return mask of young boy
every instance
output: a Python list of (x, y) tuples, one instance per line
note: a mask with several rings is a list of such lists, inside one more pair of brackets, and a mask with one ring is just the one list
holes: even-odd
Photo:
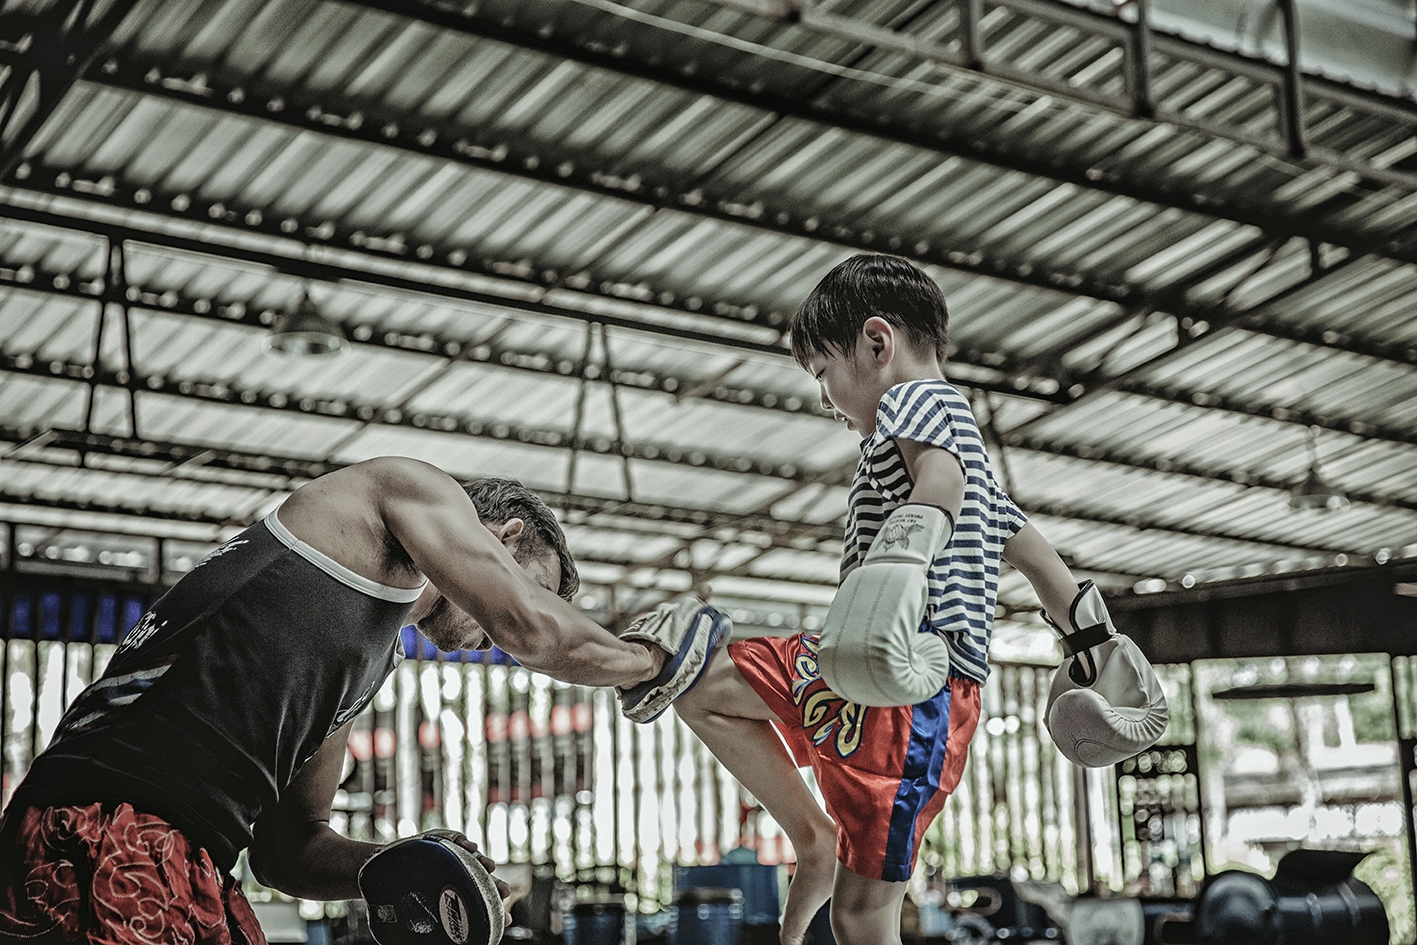
[[(681, 717), (784, 828), (799, 857), (781, 923), (783, 945), (801, 943), (813, 915), (830, 897), (833, 932), (841, 945), (899, 944), (899, 912), (921, 837), (959, 781), (979, 714), (1001, 557), (1029, 578), (1047, 612), (1066, 632), (1078, 587), (1065, 564), (998, 485), (967, 402), (943, 377), (948, 315), (941, 289), (922, 271), (900, 258), (861, 254), (832, 269), (802, 304), (791, 331), (794, 357), (820, 384), (822, 405), (863, 438), (861, 457), (850, 494), (841, 587), (823, 633), (737, 641), (715, 656), (699, 684), (674, 704)], [(810, 762), (828, 807), (823, 812), (795, 768)], [(917, 565), (899, 563), (914, 543)]]

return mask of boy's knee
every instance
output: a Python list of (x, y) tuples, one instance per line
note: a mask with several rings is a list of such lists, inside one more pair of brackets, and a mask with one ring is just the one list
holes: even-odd
[(838, 870), (831, 901), (830, 914), (833, 933), (841, 945), (893, 945), (900, 942), (899, 921), (901, 904), (905, 890), (905, 884), (871, 879), (851, 872), (842, 865)]
[(870, 921), (868, 916), (849, 905), (839, 905), (833, 900), (830, 909), (830, 922), (834, 938), (841, 945), (863, 945), (868, 942), (878, 945), (888, 940), (881, 935), (883, 931)]
[(713, 712), (715, 705), (722, 707), (725, 687), (730, 681), (728, 676), (737, 674), (736, 668), (727, 653), (721, 649), (711, 657), (709, 665), (695, 686), (680, 696), (674, 704), (681, 715), (686, 711), (708, 714), (722, 714)]

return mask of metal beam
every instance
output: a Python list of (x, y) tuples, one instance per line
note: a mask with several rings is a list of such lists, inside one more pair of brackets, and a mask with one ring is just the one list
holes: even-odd
[[(352, 345), (455, 362), (483, 363), (521, 372), (610, 383), (639, 390), (662, 392), (683, 399), (703, 400), (796, 415), (828, 416), (816, 400), (782, 392), (717, 382), (704, 386), (696, 379), (667, 374), (649, 367), (619, 363), (609, 373), (569, 358), (552, 356), (544, 351), (507, 345), (494, 338), (479, 341), (428, 332), (413, 332), (375, 324), (359, 324), (349, 332)], [(128, 284), (124, 302), (165, 314), (267, 331), (275, 312), (248, 299), (195, 297), (184, 292)], [(0, 285), (14, 290), (97, 303), (101, 285), (84, 282), (77, 274), (44, 269), (0, 258)], [(959, 386), (993, 390), (1013, 396), (1026, 396), (1007, 384), (965, 384)], [(781, 357), (788, 357), (786, 349), (778, 349)]]
[[(753, 474), (791, 481), (846, 485), (850, 470), (842, 469), (834, 474), (805, 472), (794, 466), (709, 454), (683, 447), (617, 443), (608, 438), (575, 438), (563, 431), (531, 430), (497, 422), (469, 421), (455, 417), (406, 413), (314, 398), (238, 389), (226, 384), (201, 380), (174, 381), (134, 374), (122, 380), (84, 364), (54, 361), (39, 363), (28, 355), (0, 355), (0, 371), (134, 388), (222, 405), (261, 408), (318, 416), (360, 420), (364, 422), (555, 448), (575, 448), (651, 462), (663, 462), (735, 473)], [(1161, 525), (1053, 506), (1039, 511), (1060, 517), (1203, 537), (1316, 551), (1342, 550), (1169, 525)], [(314, 462), (306, 472), (296, 473), (292, 460), (277, 461), (260, 457), (242, 461), (242, 470), (316, 476), (335, 467), (326, 462)], [(209, 448), (192, 446), (189, 456), (173, 456), (172, 462), (187, 462)], [(84, 452), (84, 440), (73, 448)], [(212, 458), (204, 457), (204, 463), (214, 465)], [(625, 502), (625, 508), (633, 508), (637, 503)]]
[[(0, 205), (0, 216), (139, 242), (204, 255), (236, 259), (304, 278), (335, 282), (346, 279), (412, 292), (502, 307), (546, 316), (567, 318), (736, 347), (782, 357), (785, 350), (780, 344), (763, 344), (719, 337), (653, 323), (501, 296), (332, 263), (304, 260), (236, 245), (176, 236), (163, 231), (89, 220), (11, 204)], [(1104, 379), (1111, 389), (1154, 399), (1323, 428), (1371, 439), (1417, 444), (1417, 431), (1384, 427), (1356, 419), (1337, 419), (1310, 412), (1252, 405), (1202, 392), (1189, 393), (1172, 391), (1139, 379)], [(1097, 379), (1053, 368), (1050, 374), (1027, 375), (1026, 370), (998, 352), (956, 351), (953, 361), (1011, 377), (1012, 388), (1002, 391), (1017, 396), (1036, 395), (1065, 407), (1086, 395)], [(1210, 318), (1194, 322), (1196, 339), (1209, 333), (1214, 325), (1261, 317), (1274, 299), (1243, 311), (1207, 306)], [(68, 195), (107, 206), (107, 199), (85, 189)], [(230, 223), (213, 223), (218, 229), (242, 231)], [(50, 194), (66, 194), (61, 188)]]
[[(203, 466), (235, 471), (273, 474), (308, 480), (342, 468), (345, 464), (317, 461), (296, 457), (255, 454), (204, 445), (144, 440), (53, 428), (47, 431), (46, 448), (162, 462), (174, 466), (200, 459)], [(748, 515), (594, 497), (548, 493), (544, 495), (552, 505), (590, 515), (608, 515), (693, 526), (700, 534), (683, 540), (706, 538), (729, 542), (737, 538), (712, 534), (726, 530), (766, 535), (772, 547), (799, 550), (803, 541), (839, 541), (839, 524), (791, 522), (765, 515)], [(1335, 549), (1190, 529), (1181, 526), (1149, 524), (1136, 519), (1082, 512), (1057, 505), (1046, 504), (1029, 509), (1038, 514), (1108, 525), (1311, 552), (1333, 553)], [(100, 503), (60, 498), (49, 498), (30, 503), (45, 507), (126, 515), (142, 515), (144, 511), (113, 503)], [(226, 527), (250, 525), (253, 521), (234, 521), (194, 512), (159, 510), (151, 517)], [(32, 432), (0, 426), (0, 442), (23, 442), (33, 439)], [(603, 559), (596, 562), (628, 567), (655, 567), (655, 563)], [(28, 498), (0, 489), (0, 501), (26, 502)], [(160, 475), (153, 473), (131, 472), (135, 475)], [(1094, 570), (1080, 563), (1081, 570)]]
[[(573, 442), (568, 434), (552, 431), (520, 431), (511, 425), (479, 424), (479, 432), (473, 435), (460, 419), (432, 417), (367, 405), (361, 408), (342, 405), (335, 407), (320, 398), (297, 398), (279, 393), (244, 391), (211, 380), (189, 380), (184, 383), (138, 375), (123, 383), (124, 389), (136, 389), (229, 405), (264, 406), (311, 415), (339, 417), (368, 423), (409, 427), (566, 448)], [(1172, 459), (1135, 457), (1081, 445), (1060, 444), (1023, 431), (1001, 433), (1002, 443), (1012, 448), (1125, 468), (1288, 492), (1294, 483), (1246, 471), (1209, 469)], [(0, 357), (0, 371), (93, 384), (117, 383), (118, 377), (94, 370), (91, 365), (65, 362), (44, 362), (24, 353)], [(273, 460), (263, 457), (229, 467), (239, 471), (315, 477), (337, 467), (322, 460)], [(1417, 502), (1400, 497), (1362, 492), (1349, 492), (1350, 502), (1417, 511)], [(619, 508), (635, 510), (624, 514), (660, 518), (675, 513), (660, 506), (606, 499), (598, 500), (597, 511)], [(191, 462), (206, 447), (175, 453), (172, 462)], [(614, 443), (601, 438), (593, 451), (620, 456)], [(702, 511), (693, 510), (674, 520), (686, 524), (704, 524), (696, 519)], [(832, 524), (817, 537), (826, 539), (840, 538), (839, 530)], [(803, 479), (795, 481), (845, 485), (842, 481)], [(44, 431), (42, 445), (51, 445), (55, 431)], [(770, 516), (755, 519), (764, 528), (773, 528)], [(1121, 524), (1144, 528), (1138, 520), (1124, 520)], [(575, 504), (593, 501), (583, 497), (569, 497)], [(223, 463), (203, 462), (222, 469)], [(703, 467), (689, 458), (688, 465)], [(730, 472), (743, 471), (737, 464)]]
[[(645, 171), (609, 175), (576, 160), (527, 150), (507, 141), (474, 144), (450, 131), (364, 120), (353, 123), (327, 103), (307, 102), (286, 92), (272, 99), (256, 98), (241, 87), (223, 86), (204, 74), (201, 84), (164, 75), (160, 67), (130, 66), (110, 59), (95, 70), (95, 78), (130, 91), (168, 97), (185, 103), (378, 146), (388, 146), (468, 166), (660, 210), (664, 209), (787, 237), (830, 243), (862, 252), (891, 252), (921, 263), (1051, 291), (1080, 295), (1121, 304), (1146, 304), (1151, 294), (1143, 286), (1099, 280), (1077, 271), (1051, 271), (1036, 261), (1016, 263), (953, 247), (933, 245), (922, 235), (880, 233), (847, 220), (825, 220), (821, 214), (801, 211), (785, 202), (771, 207), (759, 199), (746, 204), (730, 195), (709, 195), (700, 187), (685, 187), (677, 181), (657, 181)], [(601, 282), (592, 274), (526, 267), (525, 279), (538, 285), (557, 285), (573, 278), (594, 293)], [(253, 228), (269, 230), (283, 221), (265, 221), (257, 209), (221, 203), (215, 211), (188, 203), (186, 213), (205, 212), (230, 220), (258, 219)], [(63, 170), (24, 166), (14, 180), (26, 187), (45, 186)], [(353, 233), (335, 225), (326, 241), (333, 245), (350, 245)], [(786, 327), (787, 313), (769, 311), (754, 320), (776, 327)], [(459, 268), (506, 275), (470, 257)], [(377, 236), (371, 243), (402, 246), (403, 234)], [(122, 202), (121, 186), (114, 180), (109, 197)], [(1184, 307), (1187, 303), (1180, 297), (1169, 299), (1169, 305)], [(446, 255), (446, 248), (434, 248), (435, 255)], [(169, 200), (175, 195), (150, 195)]]
[(76, 499), (65, 497), (54, 497), (22, 493), (0, 484), (0, 503), (10, 503), (33, 507), (80, 512), (86, 512), (146, 518), (155, 520), (207, 525), (219, 528), (230, 524), (213, 516), (191, 511), (167, 509), (137, 508), (121, 504), (92, 499)]
[(794, 464), (752, 459), (673, 444), (626, 443), (604, 436), (573, 436), (567, 431), (523, 427), (499, 421), (471, 420), (455, 416), (387, 409), (374, 405), (358, 405), (352, 401), (237, 388), (224, 382), (177, 380), (135, 372), (128, 374), (81, 363), (58, 361), (37, 362), (31, 354), (0, 354), (0, 371), (136, 390), (203, 402), (419, 430), (547, 448), (574, 449), (602, 455), (625, 456), (638, 461), (675, 465), (743, 475), (767, 476), (785, 481), (840, 485), (849, 483), (851, 468), (828, 471), (812, 471)]
[[(719, 313), (691, 310), (686, 306), (681, 311), (700, 317), (709, 325), (715, 321), (737, 327), (733, 332), (709, 332), (606, 312), (604, 300), (611, 299), (643, 309), (648, 315), (669, 307), (660, 300), (610, 288), (603, 295), (586, 298), (584, 310), (522, 293), (502, 295), (442, 282), (405, 277), (375, 267), (359, 268), (341, 263), (252, 248), (248, 241), (217, 242), (139, 226), (73, 216), (10, 202), (0, 202), (0, 217), (102, 236), (111, 240), (135, 242), (260, 266), (301, 279), (335, 283), (345, 280), (461, 302), (486, 305), (517, 312), (609, 326), (773, 356), (782, 356), (786, 351), (777, 329), (769, 329), (775, 341), (754, 341), (748, 335), (755, 327)], [(217, 205), (200, 212), (149, 207), (141, 191), (123, 195), (129, 206), (162, 219), (210, 225), (214, 232), (241, 240), (247, 233)], [(470, 270), (458, 262), (439, 263), (416, 252), (408, 254), (357, 242), (350, 248), (335, 246), (340, 256), (426, 268), (429, 273), (465, 278)], [(72, 197), (104, 207), (125, 206), (109, 195), (90, 190), (63, 171), (36, 171), (23, 186), (36, 195)], [(261, 217), (243, 217), (241, 222), (276, 240), (303, 247), (330, 245), (322, 234), (333, 231), (287, 219), (267, 225)], [(571, 286), (561, 294), (568, 299), (586, 294)], [(41, 177), (48, 181), (48, 190), (33, 186)], [(71, 189), (56, 184), (65, 180), (81, 186)], [(504, 281), (513, 282), (517, 273), (508, 272)]]
[[(1242, 470), (1217, 470), (1171, 458), (1148, 458), (1120, 455), (1109, 450), (1083, 445), (1053, 442), (1034, 434), (1011, 432), (1000, 434), (1003, 444), (1014, 449), (1076, 459), (1088, 462), (1156, 472), (1214, 482), (1229, 483), (1249, 488), (1262, 488), (1288, 494), (1294, 485), (1294, 481)], [(1417, 501), (1397, 496), (1358, 491), (1344, 493), (1352, 503), (1417, 512)], [(1121, 523), (1141, 527), (1134, 521), (1125, 520)]]
[(1304, 111), (1304, 80), (1300, 65), (1300, 38), (1299, 15), (1295, 0), (1276, 0), (1283, 20), (1286, 57), (1280, 112), (1287, 146), (1291, 155), (1296, 158), (1304, 158), (1309, 150)]
[(1320, 545), (1236, 534), (1220, 530), (1199, 529), (1176, 523), (1160, 525), (1143, 521), (1139, 517), (1083, 511), (1060, 503), (1017, 500), (1029, 515), (1041, 515), (1150, 532), (1156, 531), (1210, 540), (1220, 540), (1328, 555), (1350, 552), (1351, 548)]
[[(426, 22), (444, 28), (742, 105), (848, 131), (1098, 191), (1256, 227), (1274, 236), (1298, 237), (1417, 263), (1417, 250), (1388, 237), (1375, 239), (1345, 230), (1317, 216), (1257, 205), (1252, 206), (1178, 187), (1174, 192), (1106, 168), (1071, 166), (1035, 156), (1027, 156), (948, 128), (908, 128), (882, 121), (880, 115), (856, 115), (828, 105), (799, 100), (663, 64), (636, 61), (614, 50), (593, 49), (546, 29), (536, 32), (478, 15), (476, 8), (395, 0), (347, 0), (356, 5)], [(1263, 77), (1262, 81), (1282, 82), (1281, 67), (1194, 44), (1153, 31), (1152, 44), (1163, 53)], [(1115, 32), (1118, 43), (1126, 43), (1130, 27), (1114, 19), (1046, 0), (1008, 0), (1006, 6), (1108, 36)], [(1402, 114), (1408, 122), (1417, 122), (1417, 112), (1410, 103), (1336, 83), (1310, 82), (1310, 88), (1360, 109), (1371, 100), (1371, 107)], [(1056, 89), (1048, 94), (1075, 95), (1076, 89)]]
[[(100, 503), (55, 497), (43, 498), (24, 497), (0, 485), (0, 504), (12, 503), (64, 511), (81, 512), (94, 512), (153, 520), (172, 521), (209, 525), (215, 528), (229, 527), (230, 523), (206, 513), (156, 510), (110, 503)], [(644, 563), (625, 558), (580, 553), (573, 556), (580, 563), (635, 569), (649, 566)], [(835, 587), (836, 581), (817, 581), (754, 575), (745, 576), (786, 585), (799, 585), (809, 587)], [(684, 569), (657, 567), (657, 571), (681, 571)], [(126, 537), (147, 537), (127, 532), (119, 532)], [(171, 540), (171, 536), (152, 536), (164, 540)], [(92, 530), (74, 525), (77, 530)], [(6, 520), (0, 514), (0, 523)], [(214, 543), (220, 543), (220, 539), (213, 539)]]
[[(1244, 144), (1285, 157), (1302, 158), (1307, 165), (1347, 172), (1384, 185), (1410, 188), (1417, 185), (1417, 177), (1407, 171), (1377, 166), (1328, 148), (1308, 147), (1301, 156), (1289, 151), (1289, 141), (1269, 138), (1242, 126), (1160, 110), (1155, 115), (1157, 121)], [(1287, 80), (1288, 67), (1263, 59), (1204, 45), (1164, 32), (1152, 31), (1152, 46), (1167, 56), (1227, 72), (1281, 90)], [(1304, 84), (1315, 96), (1366, 114), (1368, 118), (1417, 124), (1417, 106), (1409, 99), (1388, 95), (1336, 80), (1305, 75)], [(1068, 26), (1125, 45), (1132, 27), (1118, 19), (1059, 0), (1001, 0), (1001, 7), (1054, 24)], [(1107, 108), (1125, 116), (1129, 104), (1103, 94), (1086, 92), (1069, 84), (1008, 67), (989, 70), (996, 78)]]
[[(745, 323), (765, 316), (759, 310), (716, 301), (666, 299), (667, 293), (603, 284), (596, 295), (575, 287), (554, 287), (554, 294), (540, 293), (530, 298), (517, 286), (517, 294), (502, 295), (433, 281), (400, 276), (373, 266), (365, 268), (253, 249), (246, 245), (202, 240), (129, 224), (114, 224), (11, 203), (0, 203), (0, 217), (101, 235), (111, 240), (125, 240), (257, 265), (298, 278), (333, 283), (344, 280), (552, 318), (604, 324), (611, 327), (782, 358), (790, 357), (780, 329)], [(128, 196), (135, 207), (165, 219), (200, 222), (236, 236), (246, 234), (239, 224), (254, 226), (282, 241), (310, 240), (320, 246), (336, 231), (332, 224), (308, 225), (292, 219), (273, 221), (223, 208), (219, 213), (186, 205), (184, 210), (153, 208), (139, 192)], [(372, 263), (389, 261), (465, 278), (470, 263), (460, 257), (445, 263), (416, 251), (410, 259), (407, 254), (356, 241), (355, 248), (336, 247), (343, 256), (368, 257)], [(1060, 404), (1068, 401), (1051, 379), (1020, 374), (997, 383), (979, 378), (960, 385)], [(110, 207), (118, 192), (99, 193), (84, 186), (69, 190), (54, 184), (67, 179), (71, 187), (77, 183), (62, 171), (35, 171), (25, 183), (29, 191), (40, 176), (49, 180), (50, 190), (33, 192), (64, 195)], [(628, 303), (646, 314), (643, 319), (607, 313), (605, 300)], [(722, 333), (683, 328), (678, 317), (687, 314), (702, 320), (702, 324), (725, 327)], [(999, 373), (989, 361), (955, 358), (988, 375)], [(499, 262), (484, 263), (487, 272), (520, 271), (523, 266)], [(741, 333), (771, 331), (774, 341), (753, 341)], [(576, 299), (585, 309), (557, 303), (554, 298)], [(662, 309), (671, 318), (662, 320), (656, 317)]]
[[(569, 377), (575, 366), (569, 361), (552, 359), (538, 352), (514, 350), (493, 344), (471, 344), (426, 333), (415, 335), (388, 332), (374, 326), (361, 326), (355, 333), (356, 343), (433, 357), (498, 364), (506, 368)], [(808, 406), (773, 393), (716, 384), (685, 389), (685, 380), (634, 368), (618, 373), (616, 383), (648, 390), (659, 390), (679, 396), (705, 397), (729, 403), (795, 414)], [(124, 299), (162, 312), (265, 329), (267, 312), (240, 300), (223, 302), (202, 297), (193, 299), (177, 292), (130, 286)], [(0, 282), (24, 291), (97, 302), (106, 289), (98, 282), (85, 283), (75, 274), (50, 272), (14, 264), (0, 267)], [(1165, 472), (1180, 472), (1180, 464), (1170, 460), (1150, 460), (1051, 443), (1028, 434), (1028, 426), (1011, 430), (1003, 439), (1006, 444), (1040, 452), (1106, 462), (1111, 464)], [(1273, 420), (1315, 423), (1342, 432), (1362, 435), (1362, 424), (1336, 424), (1328, 419), (1282, 410), (1267, 411), (1235, 403), (1221, 405), (1237, 412)], [(1185, 473), (1199, 478), (1287, 489), (1288, 483), (1262, 481), (1244, 471), (1203, 469), (1196, 467)], [(1117, 390), (1194, 405), (1210, 406), (1211, 397), (1194, 394), (1189, 397), (1165, 394), (1137, 381), (1120, 380), (1114, 385)], [(975, 362), (991, 362), (1011, 374), (1031, 369), (999, 360), (994, 354), (974, 354)], [(1406, 508), (1409, 504), (1397, 497), (1354, 495), (1354, 500)], [(962, 387), (991, 390), (1001, 386), (1006, 394), (1018, 394), (1014, 386), (961, 383)], [(1297, 337), (1293, 340), (1316, 345), (1334, 341), (1327, 331), (1322, 338)], [(62, 368), (68, 376), (75, 376), (73, 365)], [(1417, 357), (1417, 351), (1406, 349), (1405, 355)]]
[(93, 0), (63, 0), (32, 16), (13, 11), (7, 12), (6, 38), (14, 52), (7, 63), (0, 84), (0, 177), (15, 166), (63, 97), (87, 67), (94, 54), (136, 4), (136, 0), (113, 0), (98, 18), (93, 18)]
[[(281, 97), (265, 101), (252, 97), (241, 87), (219, 85), (204, 75), (193, 81), (164, 75), (160, 66), (142, 68), (110, 58), (94, 71), (110, 83), (139, 92), (163, 94), (188, 103), (280, 122), (320, 134), (341, 134), (366, 143), (389, 146), (545, 183), (573, 187), (617, 199), (639, 200), (652, 208), (672, 207), (680, 211), (799, 237), (821, 239), (818, 229), (831, 240), (869, 251), (876, 237), (852, 243), (849, 227), (794, 227), (790, 214), (757, 207), (744, 209), (740, 202), (706, 200), (698, 190), (673, 194), (666, 185), (651, 186), (640, 173), (629, 177), (640, 182), (632, 195), (616, 178), (532, 154), (517, 160), (504, 143), (490, 148), (442, 138), (432, 129), (403, 129), (391, 122), (376, 131), (373, 122), (340, 119), (317, 104), (307, 105)], [(1096, 282), (1070, 272), (1048, 272), (1031, 263), (1015, 265), (956, 250), (939, 256), (912, 253), (903, 237), (880, 237), (893, 250), (927, 263), (1034, 287), (1077, 294), (1119, 304), (1170, 311), (1195, 321), (1231, 316), (1224, 306), (1187, 301), (1184, 285), (1155, 292), (1135, 286)], [(266, 220), (260, 208), (240, 208), (218, 203), (205, 207), (207, 219), (239, 221), (278, 236), (307, 233), (330, 245), (353, 244), (366, 253), (407, 260), (410, 250), (401, 234), (371, 237), (361, 231), (346, 233), (329, 221), (314, 225), (294, 219)], [(520, 278), (544, 286), (563, 288), (568, 279), (580, 283), (579, 290), (623, 299), (626, 289), (582, 274), (559, 273), (554, 268), (486, 260), (468, 260), (463, 252), (452, 268), (477, 271), (499, 278)], [(698, 315), (710, 313), (782, 327), (787, 317), (777, 311), (762, 312), (750, 304), (674, 299), (670, 292), (638, 289), (661, 305)], [(87, 194), (145, 205), (153, 196), (143, 189), (129, 194), (108, 178)], [(68, 172), (24, 168), (26, 187), (72, 181)], [(180, 215), (202, 219), (202, 209), (183, 193), (172, 199)], [(423, 245), (414, 254), (421, 258), (461, 252)], [(1269, 323), (1249, 329), (1269, 334)], [(1361, 354), (1377, 346), (1359, 344)], [(1329, 347), (1344, 348), (1344, 342), (1330, 342)]]
[(1356, 418), (1338, 419), (1322, 413), (1279, 406), (1264, 407), (1211, 392), (1195, 391), (1188, 395), (1145, 380), (1144, 376), (1204, 342), (1231, 332), (1247, 330), (1249, 324), (1265, 320), (1276, 304), (1311, 287), (1332, 273), (1357, 261), (1358, 257), (1350, 256), (1326, 269), (1313, 271), (1307, 278), (1292, 284), (1245, 310), (1217, 308), (1217, 314), (1209, 320), (1187, 324), (1179, 321), (1176, 341), (1171, 347), (1115, 375), (1097, 374), (1079, 376), (1069, 389), (1072, 402), (1025, 422), (1010, 432), (1017, 434), (1025, 433), (1053, 417), (1107, 391), (1116, 391), (1287, 423), (1296, 423), (1370, 439), (1417, 446), (1417, 429), (1372, 423)]
[[(427, 334), (411, 336), (369, 326), (368, 337), (354, 343), (430, 357), (498, 365), (506, 369), (562, 377), (575, 376), (575, 365), (537, 352), (511, 349), (492, 342), (465, 348), (462, 342)], [(1068, 457), (1120, 467), (1288, 492), (1293, 483), (1240, 470), (1208, 469), (1174, 460), (1142, 458), (1084, 446), (1056, 443), (1022, 432), (1012, 431), (1000, 437), (1003, 445), (1048, 455)], [(773, 393), (744, 388), (730, 388), (719, 384), (685, 391), (685, 380), (634, 367), (617, 369), (618, 383), (635, 388), (795, 414), (808, 412), (808, 405), (794, 404)], [(168, 314), (265, 329), (265, 313), (256, 306), (240, 301), (215, 304), (209, 299), (193, 299), (183, 294), (129, 286), (129, 301)], [(65, 274), (33, 270), (22, 283), (15, 268), (0, 263), (0, 282), (23, 291), (93, 302), (99, 286), (85, 284)], [(1373, 493), (1349, 492), (1349, 501), (1417, 511), (1417, 502)], [(91, 388), (97, 384), (96, 378), (87, 378)]]
[[(45, 429), (43, 447), (165, 463), (169, 468), (199, 461), (200, 466), (229, 471), (310, 480), (343, 468), (349, 464), (286, 455), (246, 452), (203, 444), (133, 438), (58, 428)], [(542, 492), (552, 505), (583, 516), (616, 516), (691, 528), (706, 533), (725, 530), (765, 535), (783, 547), (800, 549), (801, 542), (841, 542), (842, 526), (836, 522), (814, 523), (781, 519), (765, 514), (743, 514), (726, 511), (565, 493)], [(22, 443), (34, 440), (34, 432), (0, 425), (0, 442)]]
[[(91, 69), (91, 79), (127, 91), (167, 97), (185, 104), (284, 125), (309, 132), (407, 152), (550, 185), (786, 236), (836, 244), (863, 252), (891, 252), (925, 264), (1038, 289), (1091, 298), (1128, 307), (1148, 307), (1197, 320), (1213, 317), (1214, 305), (1189, 301), (1182, 286), (1156, 290), (1132, 283), (1098, 279), (1073, 270), (1051, 270), (1036, 261), (1016, 263), (953, 246), (936, 247), (925, 237), (860, 229), (846, 221), (823, 221), (820, 215), (784, 205), (768, 206), (760, 199), (747, 204), (730, 196), (707, 196), (697, 182), (659, 181), (643, 169), (611, 175), (567, 157), (519, 150), (515, 142), (471, 143), (454, 131), (374, 121), (350, 110), (285, 94), (270, 99), (203, 74), (198, 78), (169, 75), (161, 65), (143, 66), (111, 58)], [(397, 258), (409, 258), (404, 234), (397, 233), (371, 238), (364, 231), (350, 232), (323, 220), (318, 226), (296, 220), (267, 221), (259, 209), (220, 203), (203, 208), (184, 195), (145, 195), (141, 201), (179, 197), (186, 202), (185, 215), (238, 221), (276, 235), (324, 230), (323, 242), (333, 245), (393, 246)], [(520, 266), (463, 255), (457, 267), (503, 278), (521, 271), (525, 280), (541, 286), (564, 286), (570, 279), (592, 294), (614, 294), (624, 290), (587, 272), (562, 272), (551, 266)], [(709, 311), (735, 313), (739, 319), (781, 328), (787, 324), (786, 314), (722, 300), (689, 308), (664, 291), (648, 291), (663, 305), (699, 315)], [(46, 186), (65, 171), (25, 168), (24, 187)], [(109, 200), (121, 202), (132, 199), (115, 180), (103, 187)], [(444, 259), (456, 249), (426, 246), (417, 252)], [(1361, 254), (1372, 244), (1355, 239), (1342, 244)]]
[[(202, 240), (129, 224), (114, 224), (10, 203), (0, 206), (0, 217), (104, 236), (111, 240), (126, 240), (218, 258), (231, 259), (272, 269), (294, 277), (334, 283), (347, 280), (414, 293), (491, 306), (553, 318), (566, 318), (671, 338), (678, 342), (686, 340), (777, 357), (789, 357), (785, 344), (749, 341), (737, 335), (696, 331), (654, 318), (657, 309), (670, 309), (660, 293), (650, 293), (650, 300), (627, 299), (612, 292), (608, 297), (632, 302), (648, 316), (642, 319), (607, 314), (598, 300), (587, 300), (587, 309), (574, 308), (539, 299), (499, 295), (448, 285), (442, 282), (407, 278), (376, 270), (252, 249), (248, 246)], [(1069, 400), (1049, 378), (1018, 374), (998, 383), (976, 378), (960, 382), (962, 386), (1062, 404)], [(712, 302), (697, 307), (682, 305), (669, 313), (691, 313), (708, 323), (721, 322), (725, 327), (742, 325), (730, 303)], [(415, 265), (462, 275), (456, 264), (444, 265), (428, 259), (406, 259), (402, 255), (383, 253), (367, 245), (345, 253), (379, 260), (392, 258), (402, 264)], [(995, 355), (960, 352), (953, 360), (982, 372), (997, 374)], [(290, 232), (271, 234), (280, 239), (317, 238), (320, 227), (297, 224)], [(68, 191), (58, 187), (48, 192), (107, 204), (107, 200), (86, 189)], [(176, 219), (204, 220), (199, 213), (190, 217), (142, 206), (143, 212)], [(203, 222), (236, 235), (242, 232), (237, 226), (208, 219)], [(29, 272), (23, 286), (35, 284), (34, 272)], [(424, 343), (421, 335), (412, 337), (414, 347)], [(578, 294), (574, 289), (563, 291), (568, 297)], [(194, 303), (212, 304), (212, 300), (196, 299)], [(512, 264), (492, 263), (494, 269)], [(165, 289), (157, 308), (168, 295)], [(63, 172), (47, 172), (55, 178)]]

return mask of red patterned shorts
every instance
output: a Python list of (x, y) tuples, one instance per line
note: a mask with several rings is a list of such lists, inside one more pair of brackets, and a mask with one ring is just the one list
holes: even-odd
[(215, 867), (208, 853), (167, 822), (123, 803), (8, 810), (0, 834), (0, 941), (22, 940), (112, 945), (266, 945), (260, 926), (234, 878)]

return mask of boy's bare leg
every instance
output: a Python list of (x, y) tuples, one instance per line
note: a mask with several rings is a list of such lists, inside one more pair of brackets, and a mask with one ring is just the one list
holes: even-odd
[(832, 898), (831, 919), (833, 933), (839, 945), (901, 945), (900, 930), (900, 915), (907, 884), (863, 877), (838, 864)]
[(678, 714), (726, 768), (762, 803), (784, 830), (795, 850), (798, 860), (784, 906), (780, 939), (783, 945), (800, 945), (812, 918), (832, 894), (835, 872), (835, 824), (813, 797), (770, 722), (774, 714), (742, 676), (725, 650), (717, 653), (697, 685), (674, 704)]

